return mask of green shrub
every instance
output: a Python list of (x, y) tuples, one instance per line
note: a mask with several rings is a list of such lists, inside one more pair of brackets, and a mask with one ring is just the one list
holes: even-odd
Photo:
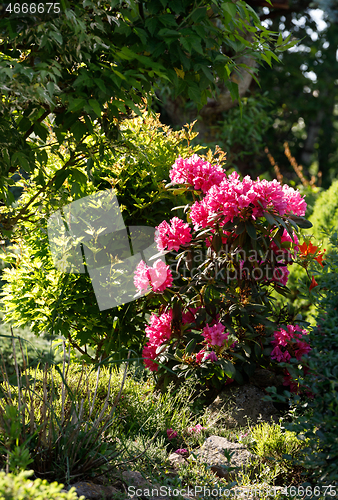
[(330, 244), (329, 237), (325, 236), (325, 232), (329, 227), (334, 231), (338, 229), (338, 180), (335, 180), (332, 184), (330, 188), (320, 194), (315, 203), (314, 206), (313, 212), (309, 220), (313, 223), (313, 233), (318, 241), (323, 240), (323, 245), (326, 249)]
[[(27, 181), (20, 202), (23, 206), (36, 194), (36, 215), (23, 223), (17, 230), (15, 242), (5, 258), (12, 266), (3, 270), (3, 278), (7, 282), (3, 287), (3, 299), (6, 321), (10, 321), (17, 327), (29, 325), (35, 335), (48, 334), (62, 335), (86, 362), (96, 362), (107, 357), (123, 360), (130, 348), (139, 356), (143, 342), (145, 315), (160, 303), (157, 297), (147, 297), (147, 305), (137, 301), (101, 311), (97, 303), (90, 278), (87, 274), (65, 274), (56, 269), (51, 257), (47, 231), (47, 220), (52, 213), (77, 199), (111, 187), (116, 190), (125, 225), (140, 225), (154, 227), (170, 214), (178, 198), (164, 190), (163, 178), (167, 178), (170, 167), (178, 155), (187, 156), (197, 151), (200, 147), (191, 148), (190, 143), (195, 135), (191, 126), (175, 133), (156, 118), (144, 115), (124, 122), (122, 133), (125, 141), (113, 153), (103, 151), (94, 156), (83, 170), (89, 170), (91, 182), (82, 186), (82, 191), (73, 191), (74, 184), (71, 176), (51, 198), (40, 194), (33, 180)], [(52, 172), (58, 168), (59, 158), (51, 155), (47, 168)], [(179, 196), (182, 205), (186, 198)]]
[[(6, 500), (77, 500), (78, 498), (75, 488), (73, 488), (67, 492), (62, 492), (63, 484), (59, 484), (55, 482), (50, 484), (45, 480), (37, 479), (35, 480), (29, 479), (33, 472), (34, 471), (23, 471), (17, 475), (11, 474), (6, 474), (2, 471), (0, 471), (0, 498)], [(85, 496), (81, 496), (79, 500), (84, 500)]]
[(338, 472), (337, 468), (338, 456), (338, 310), (338, 271), (337, 232), (330, 239), (332, 250), (327, 257), (327, 263), (322, 274), (320, 282), (321, 288), (315, 292), (318, 303), (316, 322), (317, 326), (311, 331), (309, 342), (312, 348), (308, 357), (308, 368), (309, 372), (306, 378), (299, 381), (303, 390), (308, 396), (308, 398), (295, 396), (294, 403), (297, 408), (303, 408), (303, 412), (290, 424), (286, 424), (287, 429), (303, 434), (308, 441), (301, 464), (308, 469), (315, 479), (327, 484), (338, 483)]

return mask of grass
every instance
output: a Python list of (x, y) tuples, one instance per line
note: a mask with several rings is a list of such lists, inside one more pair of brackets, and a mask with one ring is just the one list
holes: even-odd
[[(201, 394), (197, 395), (194, 384), (187, 381), (175, 390), (172, 385), (165, 394), (155, 392), (155, 380), (140, 366), (126, 364), (113, 370), (102, 366), (98, 371), (65, 362), (63, 366), (45, 369), (31, 368), (23, 369), (19, 384), (0, 383), (3, 394), (7, 392), (7, 399), (0, 398), (0, 466), (16, 472), (22, 469), (33, 468), (37, 476), (64, 482), (72, 482), (78, 478), (76, 471), (82, 470), (81, 477), (89, 480), (100, 481), (108, 477), (112, 483), (120, 484), (121, 472), (127, 469), (141, 472), (151, 483), (174, 489), (182, 489), (196, 485), (210, 489), (222, 490), (236, 486), (261, 488), (260, 499), (268, 498), (267, 487), (293, 485), (297, 487), (306, 480), (296, 462), (305, 444), (293, 433), (286, 431), (281, 424), (262, 424), (239, 429), (228, 429), (224, 426), (225, 416), (222, 412), (213, 420)], [(211, 435), (223, 436), (231, 441), (243, 443), (255, 456), (250, 472), (243, 472), (236, 476), (236, 482), (217, 477), (206, 464), (198, 460), (194, 452)], [(168, 461), (168, 454), (180, 448), (188, 449), (189, 455), (184, 463), (174, 472)], [(38, 454), (45, 462), (48, 455), (48, 470), (39, 468), (37, 458)], [(70, 451), (89, 446), (88, 451), (74, 456)], [(16, 434), (21, 438), (16, 440), (10, 426), (16, 422)], [(276, 492), (275, 498), (298, 498)], [(67, 462), (67, 456), (72, 456), (73, 470)], [(54, 446), (63, 438), (62, 446)]]

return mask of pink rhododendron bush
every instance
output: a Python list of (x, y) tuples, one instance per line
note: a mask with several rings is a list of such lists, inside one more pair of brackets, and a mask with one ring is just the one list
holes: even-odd
[(273, 294), (286, 294), (289, 268), (299, 257), (298, 229), (312, 227), (305, 218), (306, 202), (297, 190), (276, 181), (253, 179), (246, 175), (242, 180), (236, 172), (228, 175), (209, 152), (208, 161), (195, 155), (186, 159), (178, 158), (170, 171), (170, 183), (166, 188), (186, 195), (190, 201), (186, 206), (177, 208), (172, 218), (158, 224), (155, 239), (160, 254), (166, 253), (167, 266), (155, 256), (152, 267), (141, 262), (135, 273), (134, 282), (138, 292), (149, 288), (149, 294), (160, 294), (162, 305), (157, 313), (152, 313), (145, 328), (147, 341), (143, 350), (144, 364), (159, 376), (162, 383), (166, 378), (195, 376), (210, 386), (220, 387), (234, 381), (241, 383), (250, 378), (258, 366), (284, 371), (286, 385), (296, 391), (295, 383), (284, 365), (292, 360), (301, 363), (311, 348), (306, 341), (307, 333), (301, 326), (290, 324), (290, 319), (274, 307)]

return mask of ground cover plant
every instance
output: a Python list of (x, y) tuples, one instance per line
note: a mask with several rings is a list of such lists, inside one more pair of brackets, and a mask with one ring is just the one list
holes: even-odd
[[(259, 440), (260, 450), (257, 454), (259, 463), (269, 462), (273, 448), (275, 461), (285, 464), (283, 453), (293, 453), (299, 446), (290, 447), (288, 443), (298, 441), (279, 430), (278, 439), (274, 439), (277, 427), (267, 425), (263, 436), (259, 437), (261, 426), (229, 430), (221, 425), (222, 411), (216, 419), (197, 399), (196, 384), (189, 380), (175, 390), (172, 385), (164, 395), (155, 390), (155, 383), (141, 367), (130, 367), (128, 375), (124, 367), (112, 374), (103, 366), (99, 372), (85, 372), (72, 363), (60, 371), (54, 370), (47, 375), (46, 370), (23, 371), (19, 384), (1, 384), (2, 394), (0, 409), (0, 428), (1, 458), (15, 474), (24, 469), (33, 469), (35, 477), (47, 477), (49, 481), (57, 480), (69, 484), (80, 478), (97, 481), (105, 470), (113, 484), (120, 484), (121, 472), (127, 468), (140, 471), (153, 482), (172, 489), (198, 485), (227, 489), (234, 486), (235, 482), (218, 478), (207, 465), (196, 458), (195, 451), (209, 435), (222, 435), (233, 441), (244, 442), (253, 448)], [(71, 458), (74, 448), (81, 447), (81, 456), (77, 456), (77, 467), (83, 453), (87, 457), (80, 475), (72, 474), (69, 465), (59, 460), (66, 454)], [(180, 467), (177, 475), (173, 476), (166, 458), (171, 451), (187, 456), (186, 464)], [(25, 491), (26, 484), (23, 475), (18, 474), (17, 479), (10, 475), (6, 477), (5, 484), (8, 491)], [(56, 495), (60, 488), (52, 484), (49, 492), (46, 484), (36, 481), (28, 499), (38, 497), (43, 489), (45, 495)], [(99, 463), (95, 458), (95, 447), (90, 439), (90, 423), (94, 420), (98, 425), (95, 442), (105, 460)], [(106, 418), (99, 419), (108, 403), (110, 410), (110, 431), (108, 435), (107, 447), (103, 447)], [(253, 480), (252, 474), (237, 478), (237, 485), (251, 484)], [(265, 484), (276, 485), (276, 472), (264, 475)], [(63, 430), (64, 446), (56, 446), (61, 437), (59, 433), (61, 424)], [(112, 446), (118, 455), (111, 461)], [(25, 405), (31, 419), (30, 424), (24, 411)], [(84, 425), (86, 433), (85, 442), (81, 431)], [(90, 453), (83, 448), (86, 443), (90, 445)], [(61, 423), (63, 411), (66, 425)], [(72, 416), (72, 421), (67, 421), (67, 414)], [(28, 391), (26, 376), (31, 385)], [(55, 413), (54, 425), (51, 410)], [(111, 393), (108, 389), (111, 381)], [(16, 406), (20, 399), (21, 406)], [(113, 415), (111, 409), (115, 404)]]

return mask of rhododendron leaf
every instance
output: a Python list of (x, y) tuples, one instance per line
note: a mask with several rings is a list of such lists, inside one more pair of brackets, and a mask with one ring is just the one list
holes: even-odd
[(267, 221), (270, 225), (277, 225), (277, 226), (279, 225), (275, 218), (269, 213), (267, 212), (263, 212), (263, 215)]
[(234, 222), (228, 221), (230, 222), (228, 222), (224, 225), (222, 227), (223, 230), (227, 230), (232, 229), (236, 226), (236, 223)]
[(294, 231), (298, 231), (298, 227), (296, 223), (292, 220), (289, 218), (288, 219), (288, 223), (296, 230)]
[(300, 216), (299, 216), (291, 215), (293, 216), (289, 216), (289, 219), (294, 221), (300, 228), (307, 229), (312, 227), (313, 226), (311, 222), (304, 218)]
[[(246, 241), (246, 234), (244, 230), (239, 236), (238, 241), (238, 246), (240, 247), (244, 247), (245, 239)], [(245, 228), (245, 225), (244, 226)]]
[(219, 251), (222, 247), (222, 239), (220, 235), (219, 234), (215, 234), (212, 239), (212, 246), (215, 251), (215, 252), (219, 252)]
[(185, 188), (178, 188), (173, 190), (172, 191), (172, 192), (175, 196), (183, 194), (187, 189)]
[(276, 238), (273, 238), (272, 241), (276, 244), (279, 249), (281, 249), (281, 242), (279, 237), (279, 240), (276, 236)]
[(242, 234), (245, 229), (245, 222), (241, 221), (236, 228), (235, 231), (236, 234)]
[(256, 240), (257, 238), (257, 234), (255, 226), (250, 222), (248, 220), (245, 224), (246, 230), (250, 238)]
[(186, 354), (190, 355), (195, 349), (196, 345), (197, 345), (197, 341), (196, 339), (192, 339), (187, 345), (185, 349)]
[(233, 364), (229, 361), (222, 359), (220, 360), (220, 364), (224, 372), (229, 378), (233, 378), (235, 376), (236, 370), (236, 369)]
[(267, 347), (263, 349), (263, 355), (267, 356), (271, 356), (270, 355), (273, 349), (272, 347)]
[(286, 287), (282, 287), (274, 283), (274, 287), (277, 292), (285, 297), (290, 297), (290, 290)]

